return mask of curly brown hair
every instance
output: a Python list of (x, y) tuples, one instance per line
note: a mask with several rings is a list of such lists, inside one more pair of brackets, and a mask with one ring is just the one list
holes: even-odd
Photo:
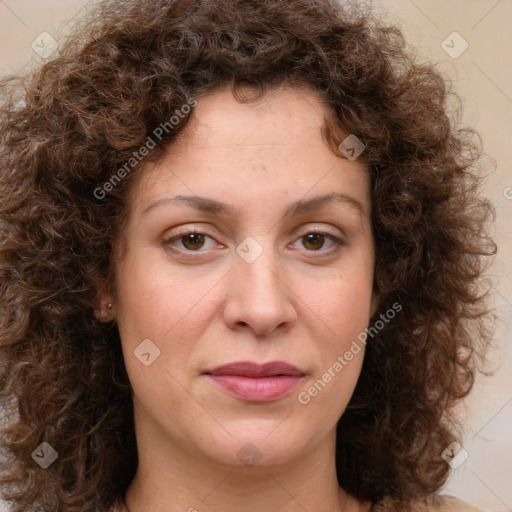
[[(391, 496), (405, 511), (412, 500), (436, 492), (447, 479), (449, 467), (440, 455), (462, 433), (452, 409), (469, 392), (492, 337), (494, 315), (489, 310), (483, 274), (496, 247), (487, 230), (495, 215), (494, 206), (479, 193), (484, 169), (480, 139), (473, 129), (460, 127), (461, 107), (448, 101), (459, 97), (432, 63), (421, 62), (406, 45), (399, 28), (387, 25), (367, 7), (341, 5), (333, 0), (107, 0), (98, 5), (61, 47), (57, 56), (24, 76), (4, 78), (1, 83), (0, 208), (0, 399), (5, 415), (2, 426), (2, 494), (16, 512), (42, 510), (77, 512), (108, 510), (125, 492), (137, 468), (131, 387), (125, 369), (117, 326), (93, 318), (100, 290), (113, 287), (115, 249), (124, 225), (129, 191), (147, 163), (157, 161), (194, 114), (188, 112), (174, 129), (163, 132), (161, 143), (113, 187), (103, 187), (163, 123), (192, 98), (198, 99), (228, 84), (238, 98), (241, 84), (257, 85), (261, 96), (277, 85), (310, 86), (329, 109), (327, 137), (337, 155), (341, 132), (356, 135), (366, 146), (363, 157), (371, 177), (372, 223), (376, 254), (374, 288), (380, 303), (372, 321), (398, 301), (404, 310), (367, 345), (362, 372), (350, 404), (338, 422), (336, 458), (339, 485), (355, 497), (375, 502)], [(56, 450), (60, 461), (43, 471), (31, 455), (44, 440)]]

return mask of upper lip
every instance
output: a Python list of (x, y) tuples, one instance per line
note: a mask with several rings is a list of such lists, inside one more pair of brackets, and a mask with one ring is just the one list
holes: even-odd
[(219, 366), (204, 373), (214, 375), (233, 375), (258, 378), (256, 377), (281, 376), (304, 376), (304, 372), (303, 372), (295, 366), (284, 361), (273, 361), (262, 364), (255, 363), (250, 361), (238, 361)]

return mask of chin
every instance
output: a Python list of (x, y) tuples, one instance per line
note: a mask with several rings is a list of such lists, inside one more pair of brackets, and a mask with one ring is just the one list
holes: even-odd
[[(204, 450), (208, 457), (219, 463), (230, 466), (254, 468), (256, 467), (284, 465), (293, 461), (305, 447), (301, 446), (301, 441), (304, 442), (304, 436), (298, 438), (281, 424), (276, 429), (276, 422), (272, 429), (264, 428), (258, 422), (254, 422), (252, 428), (245, 427), (238, 430), (226, 428), (233, 436), (226, 435), (217, 443), (208, 443)], [(278, 432), (281, 427), (282, 431)]]

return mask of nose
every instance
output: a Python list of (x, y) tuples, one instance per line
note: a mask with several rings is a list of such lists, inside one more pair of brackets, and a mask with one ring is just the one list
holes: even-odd
[(226, 304), (224, 310), (224, 320), (229, 327), (234, 330), (245, 330), (249, 329), (257, 336), (269, 335), (278, 328), (283, 330), (289, 329), (296, 320), (297, 314), (292, 302), (293, 292), (284, 280), (284, 274), (278, 260), (270, 250), (265, 250), (256, 260), (249, 263), (236, 254), (234, 260), (234, 267), (230, 275)]

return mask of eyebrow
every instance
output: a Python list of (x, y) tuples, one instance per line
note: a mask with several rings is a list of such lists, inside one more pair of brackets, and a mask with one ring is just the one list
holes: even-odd
[[(364, 208), (360, 201), (351, 196), (344, 193), (329, 193), (308, 199), (301, 199), (291, 204), (287, 209), (284, 215), (286, 217), (303, 214), (326, 205), (330, 203), (337, 202), (348, 205), (360, 215), (364, 215)], [(185, 203), (199, 211), (222, 215), (231, 215), (236, 212), (230, 205), (210, 198), (195, 196), (185, 196), (179, 195), (172, 198), (163, 198), (158, 200), (146, 207), (142, 213), (145, 214), (157, 207), (171, 203), (180, 202)]]

